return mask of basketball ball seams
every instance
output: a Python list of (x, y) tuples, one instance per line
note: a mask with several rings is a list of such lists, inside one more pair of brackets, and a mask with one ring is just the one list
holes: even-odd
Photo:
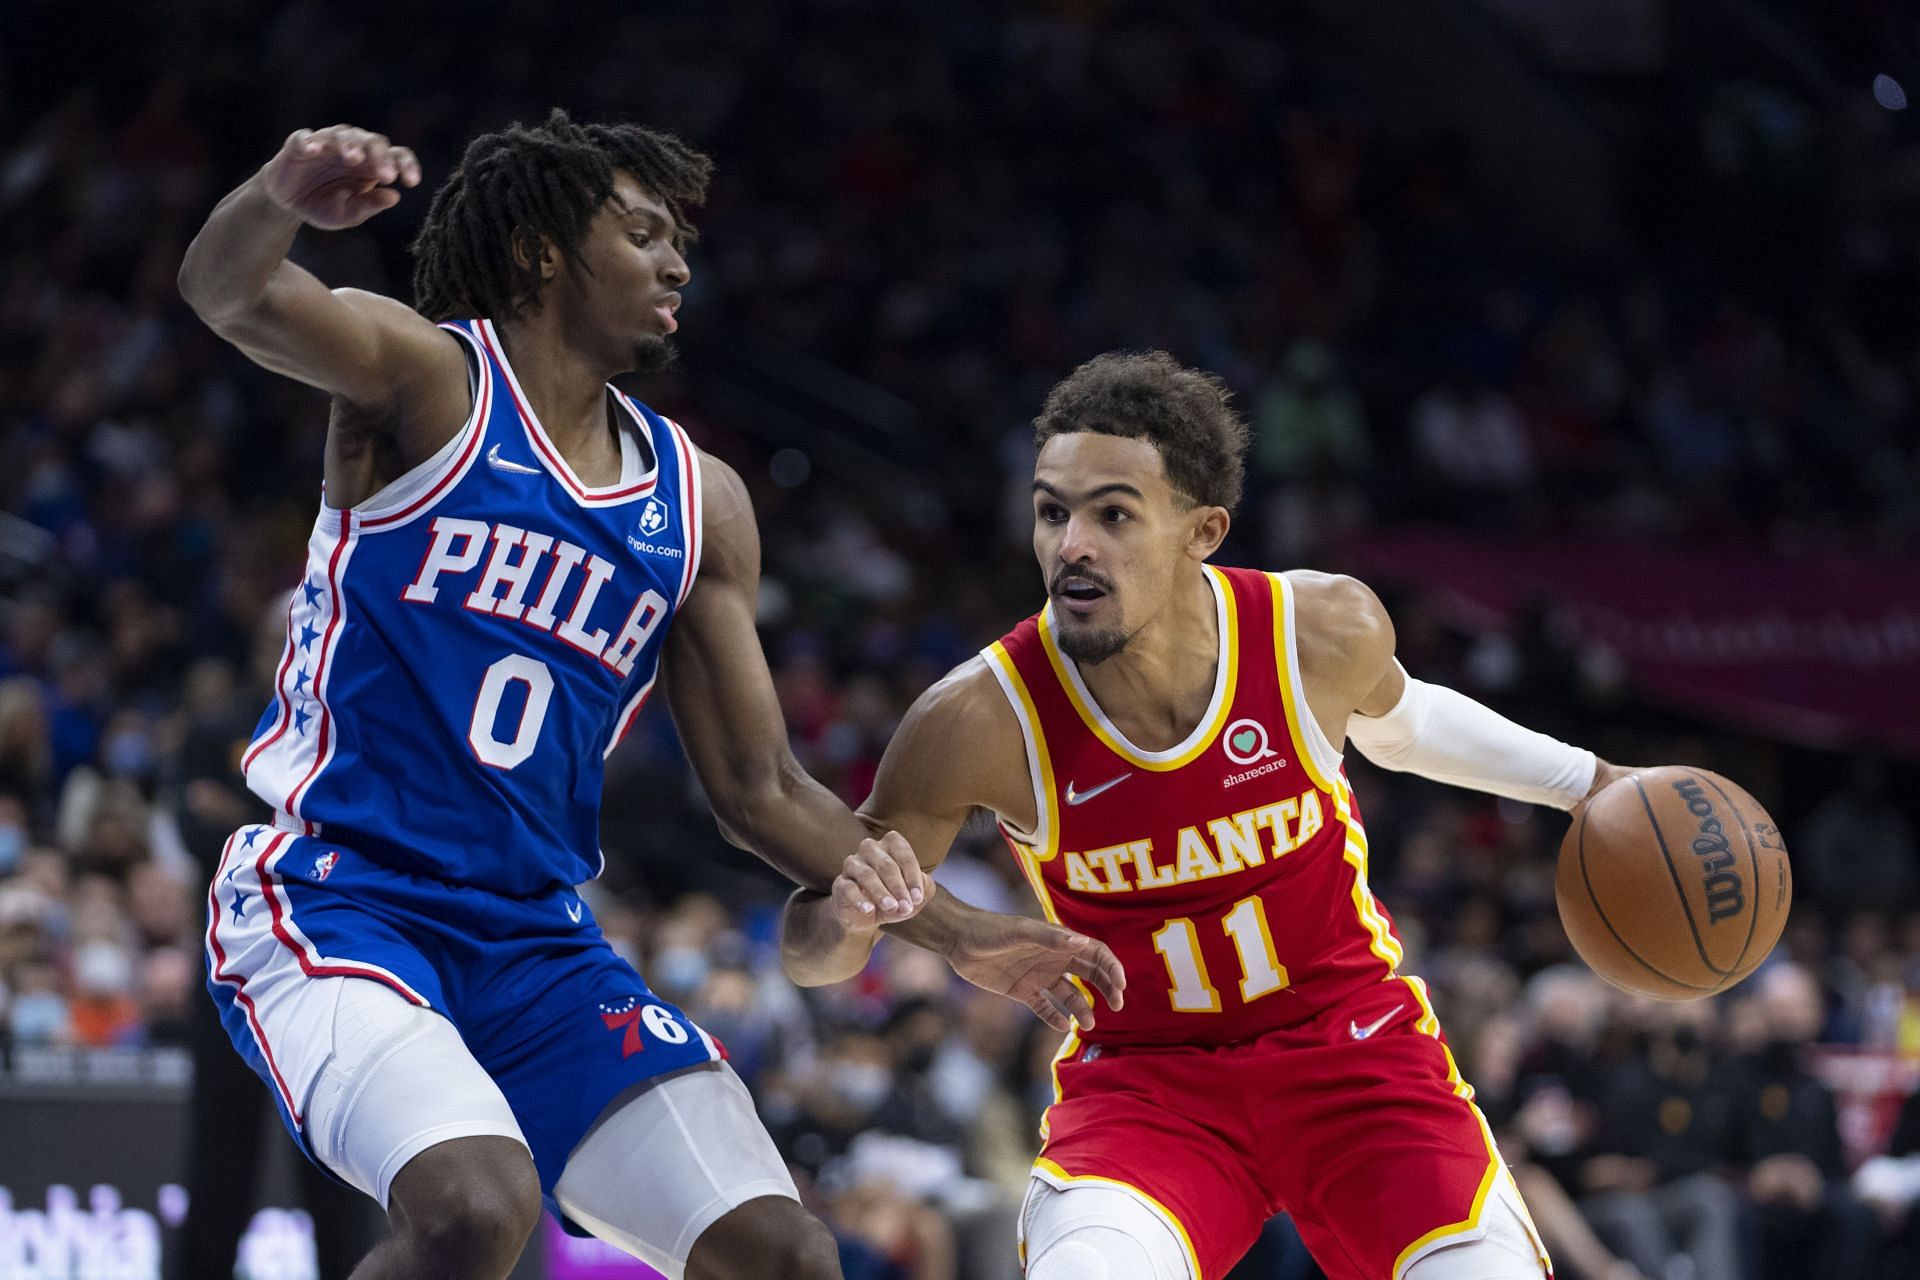
[[(1620, 989), (1663, 1001), (1708, 998), (1736, 986), (1771, 954), (1787, 923), (1791, 899), (1789, 857), (1765, 808), (1735, 783), (1705, 770), (1683, 765), (1660, 765), (1623, 774), (1634, 787), (1609, 786), (1580, 809), (1561, 841), (1555, 880), (1556, 901), (1572, 947), (1595, 974)], [(1685, 957), (1690, 936), (1706, 983), (1674, 978), (1667, 967), (1690, 968)], [(1740, 845), (1725, 827), (1737, 823), (1747, 852), (1746, 870), (1741, 869)], [(1711, 922), (1703, 922), (1689, 895), (1698, 891)], [(1688, 875), (1681, 875), (1676, 851), (1687, 855)], [(1671, 903), (1676, 903), (1686, 922), (1684, 932)], [(1714, 962), (1724, 953), (1727, 966)]]
[(1701, 937), (1684, 888), (1673, 861), (1657, 817), (1639, 777), (1636, 773), (1629, 777), (1639, 795), (1663, 858), (1669, 871), (1698, 954), (1706, 968), (1723, 979), (1733, 972), (1716, 965), (1709, 956)]
[(1756, 852), (1749, 823), (1738, 805), (1719, 783), (1711, 772), (1701, 771), (1700, 777), (1725, 800), (1747, 845), (1755, 890), (1753, 909), (1748, 913), (1749, 925), (1746, 939), (1732, 967), (1731, 973), (1741, 973), (1756, 930), (1760, 912), (1760, 881)]
[(1649, 962), (1634, 949), (1612, 924), (1593, 887), (1586, 857), (1585, 837), (1589, 807), (1582, 808), (1579, 820), (1576, 844), (1582, 880), (1596, 916), (1619, 946), (1622, 952), (1655, 976), (1677, 987), (1704, 994), (1712, 994), (1720, 989), (1719, 985), (1703, 986), (1674, 978)]

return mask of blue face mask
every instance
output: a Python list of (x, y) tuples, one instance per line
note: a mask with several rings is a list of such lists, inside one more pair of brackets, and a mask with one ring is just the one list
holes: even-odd
[(25, 994), (16, 998), (9, 1013), (12, 1036), (19, 1043), (51, 1043), (63, 1037), (69, 1024), (67, 1004), (63, 998), (50, 992)]
[(15, 872), (23, 858), (28, 844), (26, 830), (18, 824), (0, 825), (0, 879), (4, 879)]
[(135, 731), (124, 731), (116, 734), (105, 743), (102, 755), (102, 760), (110, 774), (127, 777), (143, 777), (149, 772), (152, 762), (151, 745), (146, 734)]

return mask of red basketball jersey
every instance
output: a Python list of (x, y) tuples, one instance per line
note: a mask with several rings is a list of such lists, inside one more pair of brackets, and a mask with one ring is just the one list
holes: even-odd
[(1394, 974), (1403, 949), (1368, 886), (1366, 837), (1337, 753), (1307, 712), (1296, 656), (1292, 587), (1279, 574), (1207, 567), (1218, 609), (1220, 654), (1212, 704), (1187, 741), (1165, 751), (1145, 751), (1128, 742), (1090, 695), (1075, 665), (1055, 643), (1049, 607), (982, 652), (1020, 718), (1036, 798), (1036, 831), (1002, 830), (1051, 920), (1106, 942), (1129, 976), (1124, 1010), (1100, 1008), (1093, 1040), (1106, 1045), (1225, 1045), (1298, 1024)]

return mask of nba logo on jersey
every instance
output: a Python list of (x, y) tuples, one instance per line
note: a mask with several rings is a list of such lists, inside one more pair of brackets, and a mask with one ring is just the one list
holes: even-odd
[(644, 505), (638, 523), (639, 532), (648, 537), (652, 537), (661, 531), (669, 521), (666, 505), (656, 497), (650, 497)]
[(325, 881), (331, 873), (338, 861), (339, 856), (337, 851), (330, 851), (317, 859), (309, 873), (311, 879), (317, 882)]

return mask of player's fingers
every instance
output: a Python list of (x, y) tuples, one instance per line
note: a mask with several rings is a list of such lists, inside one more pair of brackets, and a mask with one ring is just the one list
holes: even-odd
[(922, 903), (926, 898), (925, 875), (909, 842), (896, 831), (889, 831), (878, 842), (879, 848), (886, 853), (900, 869), (904, 888), (908, 897), (916, 906)]
[(872, 866), (856, 856), (848, 859), (843, 872), (843, 877), (853, 882), (870, 903), (881, 913), (897, 910), (898, 902), (887, 890)]
[(367, 165), (373, 152), (374, 139), (378, 136), (367, 130), (348, 125), (339, 125), (333, 131), (335, 146), (342, 161), (356, 168)]
[(399, 175), (398, 163), (393, 153), (395, 149), (389, 138), (384, 134), (369, 132), (365, 142), (365, 164), (381, 183), (390, 183), (396, 181)]
[(886, 910), (893, 911), (898, 906), (912, 907), (912, 901), (908, 893), (908, 887), (903, 868), (890, 854), (875, 841), (869, 840), (861, 842), (860, 858), (875, 871), (892, 902), (881, 903)]
[(1099, 992), (1110, 1008), (1117, 1010), (1124, 1006), (1125, 970), (1114, 954), (1106, 945), (1095, 940), (1089, 940), (1089, 945), (1069, 963), (1069, 972), (1091, 983)]
[(412, 149), (403, 146), (393, 148), (392, 154), (396, 167), (400, 184), (407, 187), (417, 186), (421, 180), (421, 168), (417, 157)]
[(836, 879), (831, 895), (836, 916), (844, 928), (872, 928), (875, 907), (851, 880), (844, 876)]
[(314, 130), (304, 128), (292, 131), (283, 144), (283, 151), (287, 154), (297, 156), (306, 156), (318, 153), (322, 144), (316, 139)]
[(1092, 1030), (1095, 1025), (1095, 1015), (1091, 1003), (1080, 989), (1069, 981), (1062, 979), (1048, 989), (1050, 996), (1083, 1030)]
[(1072, 1029), (1072, 1020), (1047, 991), (1042, 990), (1026, 1000), (1029, 1008), (1047, 1025), (1053, 1029), (1064, 1033)]

